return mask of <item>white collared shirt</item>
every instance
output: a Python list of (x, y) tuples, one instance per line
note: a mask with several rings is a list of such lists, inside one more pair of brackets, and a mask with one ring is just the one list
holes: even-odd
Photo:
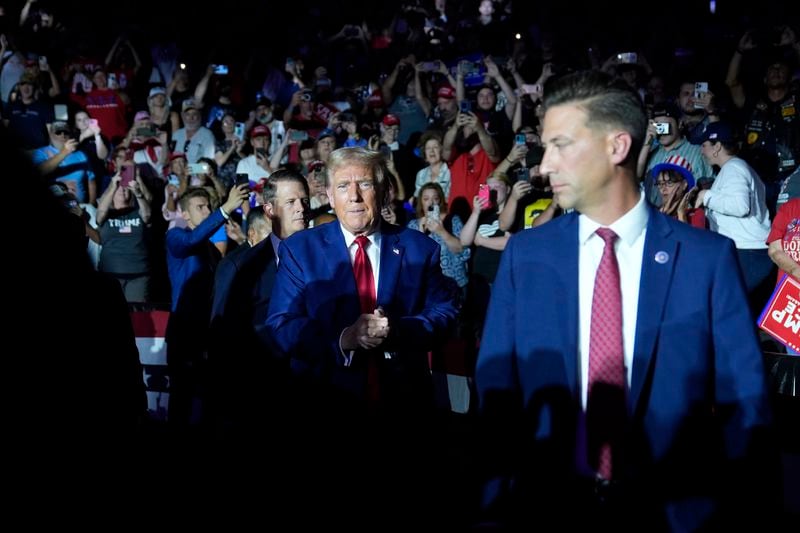
[[(367, 236), (371, 244), (365, 249), (370, 262), (372, 269), (375, 286), (375, 293), (377, 299), (380, 267), (380, 254), (381, 236), (379, 230)], [(345, 241), (350, 257), (351, 265), (354, 264), (356, 253), (359, 247), (355, 242), (356, 236), (349, 232), (340, 223), (340, 228), (344, 237)]]
[[(622, 302), (622, 316), (624, 357), (627, 383), (630, 387), (641, 274), (646, 230), (649, 214), (644, 195), (640, 193), (640, 200), (631, 210), (609, 226), (619, 237), (615, 242), (615, 251), (619, 267)], [(589, 366), (589, 346), (593, 295), (596, 273), (606, 243), (594, 232), (602, 226), (585, 215), (579, 215), (579, 320), (580, 380), (582, 407), (586, 409)]]
[[(378, 293), (379, 274), (380, 264), (380, 252), (381, 236), (379, 230), (367, 236), (370, 243), (366, 248), (366, 252), (371, 264), (375, 288), (376, 300)], [(355, 242), (356, 236), (348, 231), (340, 223), (339, 225), (341, 230), (349, 253), (351, 265), (353, 265), (358, 248), (358, 246)], [(346, 352), (341, 348), (341, 335), (340, 333), (339, 344), (340, 350), (344, 356), (345, 366), (351, 366), (355, 351), (353, 350)], [(389, 358), (389, 354), (384, 354)]]

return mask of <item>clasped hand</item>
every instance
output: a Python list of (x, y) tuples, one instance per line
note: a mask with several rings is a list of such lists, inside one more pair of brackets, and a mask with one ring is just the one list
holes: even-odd
[(388, 337), (390, 330), (389, 320), (384, 314), (382, 308), (377, 308), (374, 313), (369, 314), (365, 313), (360, 315), (354, 324), (345, 329), (342, 339), (342, 348), (345, 350), (365, 349), (367, 350), (376, 348)]

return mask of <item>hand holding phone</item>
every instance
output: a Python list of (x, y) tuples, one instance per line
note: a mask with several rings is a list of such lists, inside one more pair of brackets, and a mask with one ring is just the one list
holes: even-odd
[(492, 208), (491, 194), (491, 190), (487, 184), (479, 184), (479, 190), (478, 197), (485, 201), (483, 210)]
[(234, 134), (239, 140), (243, 142), (244, 141), (245, 131), (245, 124), (242, 122), (235, 122)]
[(135, 179), (135, 167), (131, 164), (123, 164), (120, 169), (120, 173), (121, 179), (119, 184), (121, 188), (125, 189), (129, 187), (130, 183)]
[(440, 220), (440, 207), (437, 203), (428, 207), (427, 218), (434, 220)]
[(704, 109), (706, 104), (702, 101), (706, 98), (705, 97), (708, 92), (708, 82), (696, 82), (694, 91), (693, 96), (694, 103), (693, 105), (695, 109)]

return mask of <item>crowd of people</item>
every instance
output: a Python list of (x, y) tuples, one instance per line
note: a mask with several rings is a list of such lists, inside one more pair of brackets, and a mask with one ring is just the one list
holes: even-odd
[[(431, 359), (459, 345), (474, 397), (469, 415), (482, 413), (486, 432), (473, 451), (487, 486), (467, 515), (495, 524), (560, 523), (570, 500), (591, 513), (571, 515), (576, 527), (598, 515), (604, 524), (619, 526), (625, 505), (636, 504), (635, 518), (677, 530), (726, 525), (770, 507), (772, 491), (752, 492), (761, 483), (775, 484), (769, 449), (769, 403), (755, 322), (782, 272), (796, 278), (800, 269), (800, 85), (800, 41), (790, 21), (726, 28), (739, 34), (715, 51), (727, 72), (709, 71), (693, 52), (675, 47), (673, 62), (649, 62), (645, 47), (596, 42), (579, 51), (533, 21), (516, 34), (515, 1), (408, 2), (375, 16), (347, 19), (337, 31), (304, 32), (298, 44), (280, 43), (281, 56), (221, 48), (208, 57), (196, 58), (168, 39), (141, 43), (122, 33), (106, 52), (63, 45), (71, 33), (52, 6), (27, 0), (17, 26), (0, 36), (2, 117), (7, 131), (69, 215), (94, 270), (115, 281), (128, 304), (168, 305), (169, 422), (179, 443), (211, 438), (234, 447), (260, 440), (264, 426), (281, 435), (300, 417), (308, 424), (268, 449), (302, 462), (318, 483), (311, 497), (320, 502), (346, 476), (352, 496), (383, 512), (383, 523), (422, 497), (427, 502), (407, 519), (433, 511), (434, 491), (452, 488), (453, 480), (426, 470), (426, 442), (443, 443), (430, 375)], [(303, 457), (297, 450), (310, 441), (337, 441), (349, 463)], [(400, 488), (423, 479), (431, 482), (412, 497)], [(529, 501), (539, 501), (540, 515), (526, 516)], [(731, 465), (742, 466), (741, 477), (729, 476)]]

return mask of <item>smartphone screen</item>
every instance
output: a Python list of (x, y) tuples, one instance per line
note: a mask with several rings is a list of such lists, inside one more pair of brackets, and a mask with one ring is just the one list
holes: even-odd
[(518, 145), (525, 145), (526, 143), (526, 136), (524, 133), (520, 133), (515, 136), (515, 144)]
[[(703, 99), (708, 91), (708, 82), (696, 82), (693, 96), (694, 100), (699, 101)], [(694, 108), (699, 109), (703, 109), (704, 107), (702, 103), (696, 102), (694, 104)]]
[(460, 102), (460, 112), (463, 113), (467, 113), (471, 112), (471, 104), (468, 100), (464, 100)]
[(245, 129), (245, 124), (241, 122), (236, 122), (235, 125), (234, 134), (240, 141), (244, 141)]
[(120, 171), (121, 179), (120, 183), (120, 187), (127, 188), (130, 183), (134, 180), (135, 174), (135, 170), (134, 165), (126, 164), (121, 167)]
[(54, 116), (56, 121), (64, 121), (64, 122), (68, 121), (68, 110), (66, 105), (62, 104), (54, 104)]
[(306, 131), (300, 130), (292, 130), (291, 134), (290, 135), (290, 140), (295, 141), (302, 141), (308, 139), (308, 134)]
[(98, 127), (98, 120), (93, 118), (88, 120), (89, 127), (96, 128)]
[(220, 75), (227, 75), (228, 73), (228, 66), (226, 65), (216, 65), (214, 71), (215, 74)]
[(193, 175), (207, 174), (209, 170), (207, 163), (196, 163), (192, 164), (188, 164), (187, 168), (189, 173)]
[(248, 184), (249, 186), (249, 174), (245, 173), (237, 173), (236, 175), (235, 186), (239, 186), (244, 184)]
[(487, 206), (485, 209), (491, 208), (490, 191), (488, 185), (482, 183), (479, 187), (479, 191), (478, 196), (486, 201)]

